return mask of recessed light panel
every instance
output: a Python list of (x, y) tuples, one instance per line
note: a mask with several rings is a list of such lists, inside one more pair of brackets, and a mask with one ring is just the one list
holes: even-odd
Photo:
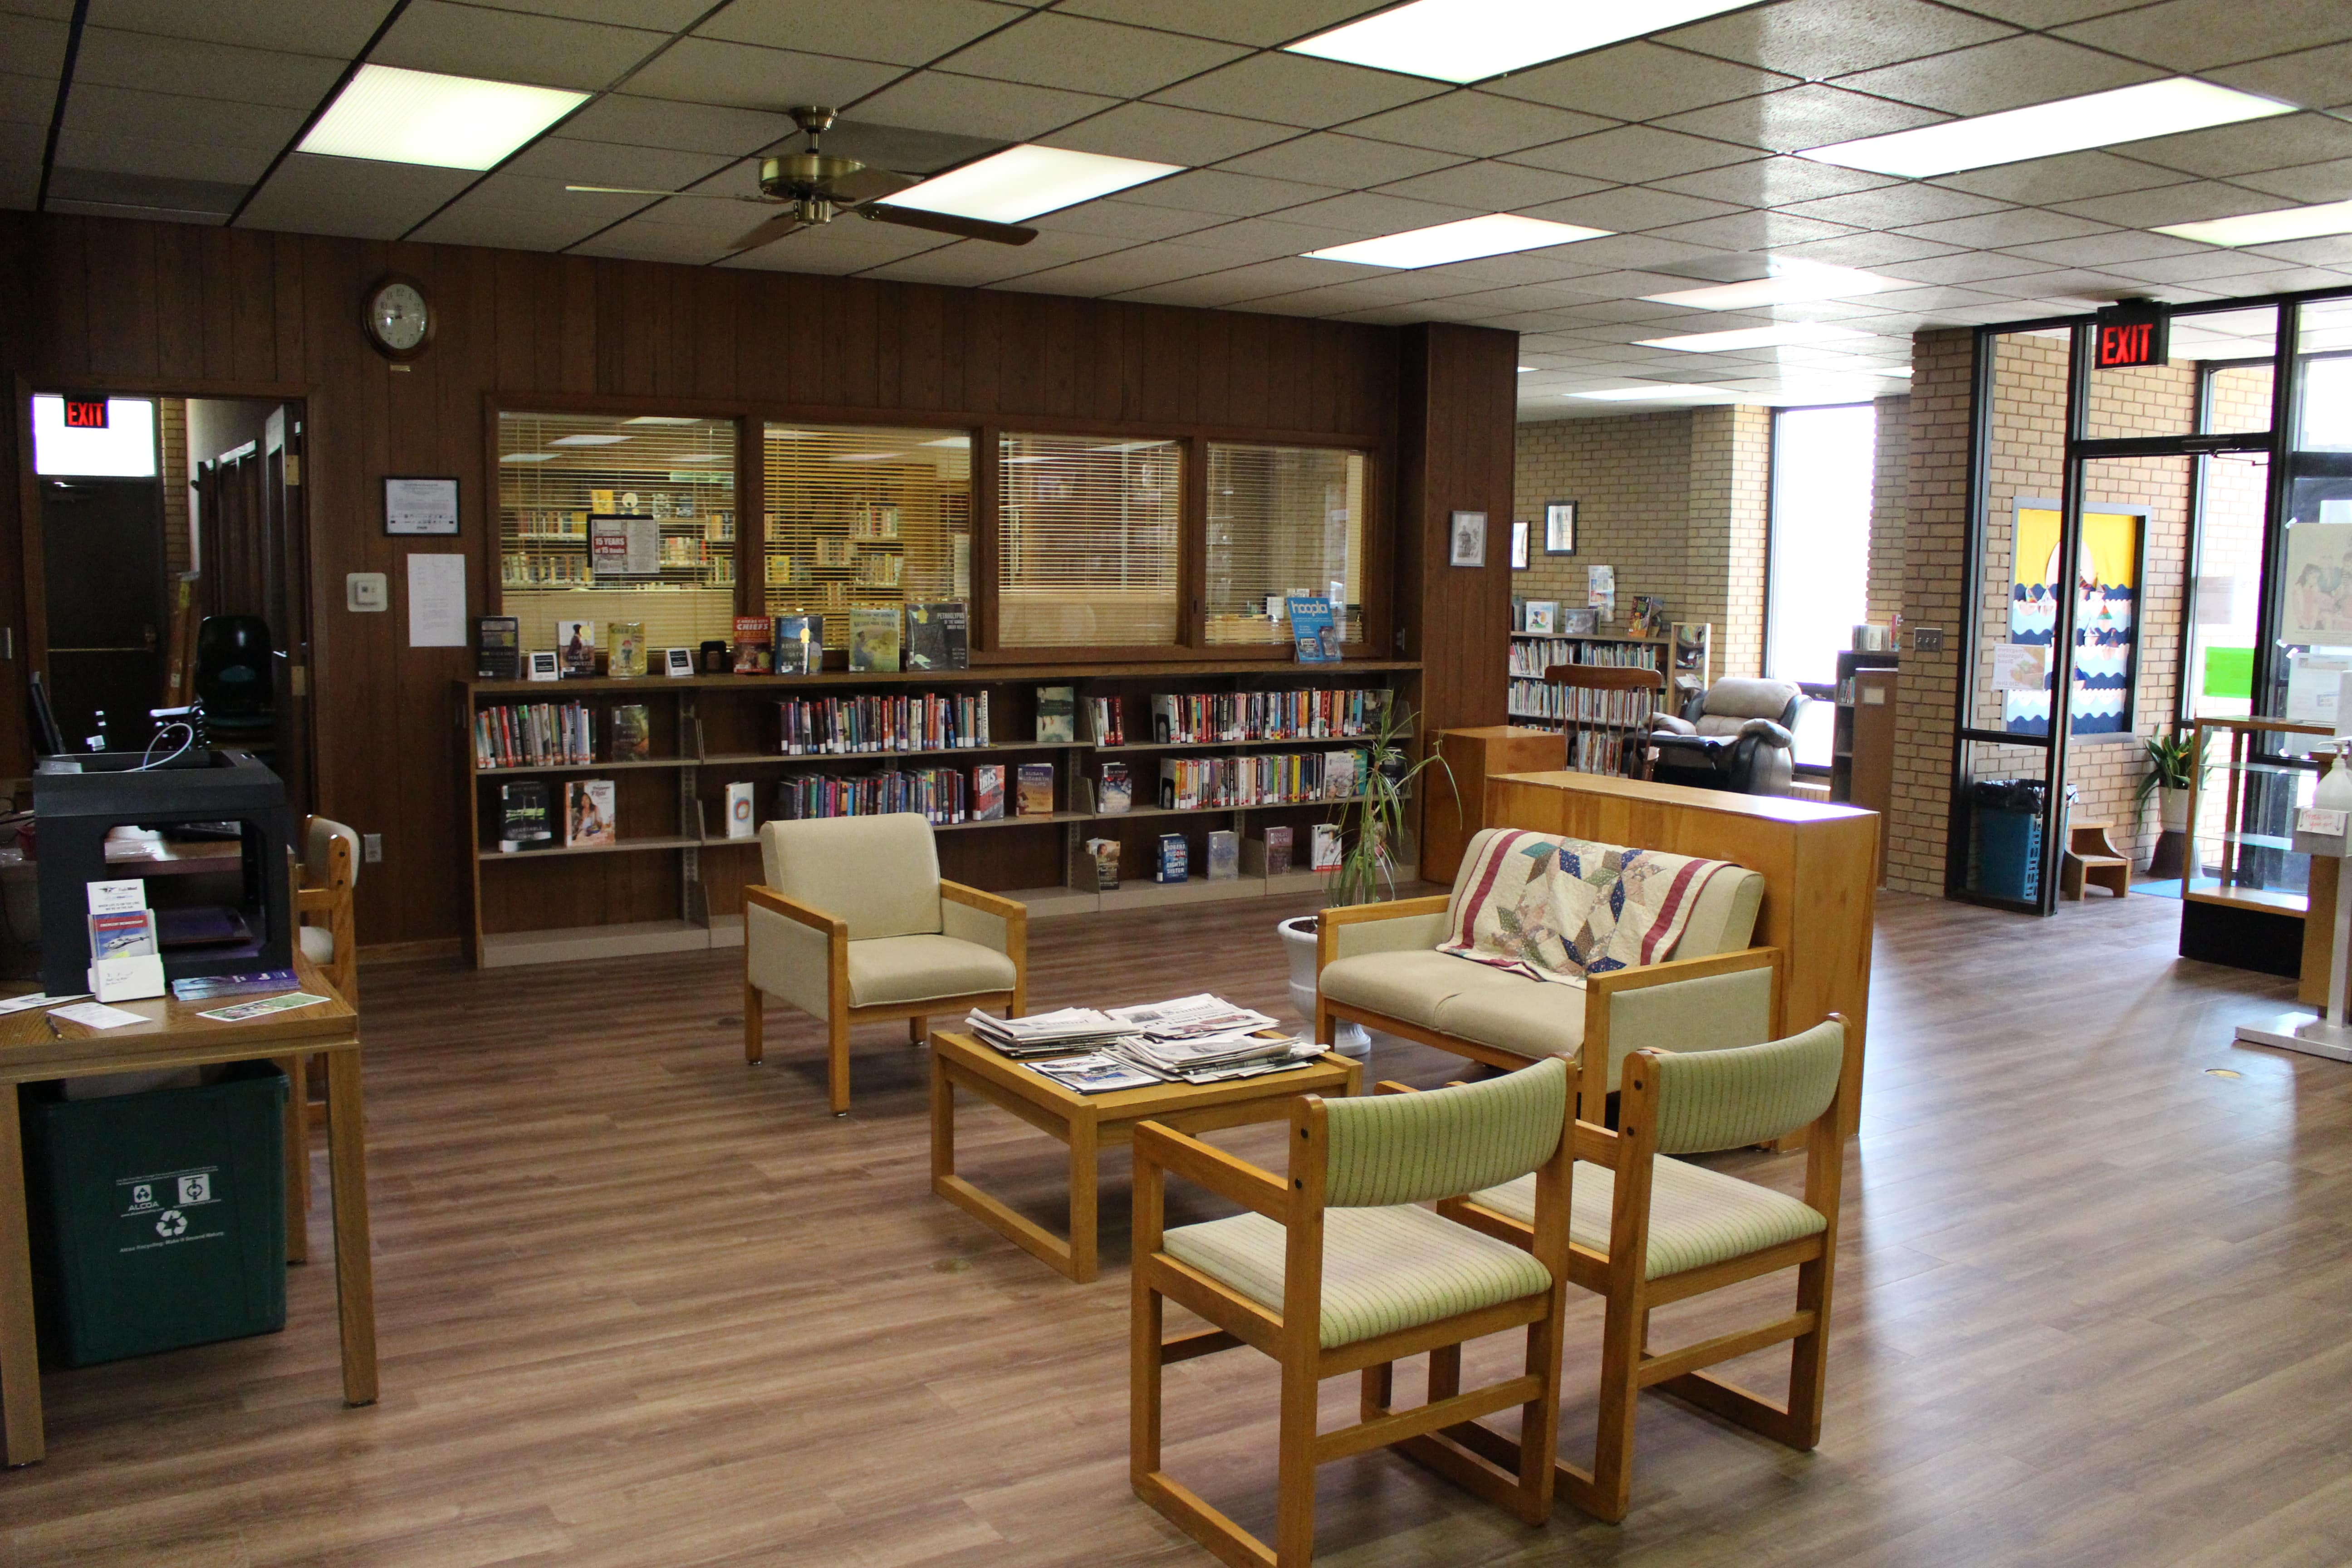
[(1303, 253), (1308, 258), (1402, 269), (1409, 269), (1556, 246), (1602, 237), (1612, 232), (1511, 215), (1494, 214)]
[(1416, 0), (1287, 46), (1288, 51), (1410, 75), (1460, 83), (1475, 81), (1739, 8), (1753, 0), (1620, 0), (1616, 5), (1590, 0)]
[(1912, 285), (1857, 269), (1801, 261), (1775, 262), (1773, 275), (1751, 280), (1727, 283), (1641, 297), (1647, 301), (1709, 310), (1743, 310), (1775, 304), (1814, 302), (1854, 297)]
[(1906, 178), (1926, 177), (2123, 143), (2294, 112), (2295, 106), (2188, 78), (2175, 78), (1811, 149), (1796, 154), (1810, 160)]
[(1718, 353), (1789, 346), (1803, 346), (1863, 337), (1868, 334), (1819, 323), (1790, 322), (1764, 327), (1674, 336), (1640, 341), (1639, 346), (1694, 353)]
[(2241, 247), (2352, 233), (2352, 199), (2160, 227), (2156, 232), (2216, 246)]
[(1734, 395), (1727, 388), (1685, 384), (1650, 384), (1568, 394), (1564, 395), (1583, 399), (1603, 401), (1624, 401), (1704, 398), (1729, 398)]
[(558, 447), (602, 447), (620, 444), (631, 438), (627, 435), (584, 433), (570, 435), (554, 438), (548, 444)]
[(554, 460), (560, 454), (550, 452), (505, 453), (499, 459), (501, 463), (520, 464), (546, 462)]
[(302, 142), (299, 150), (315, 154), (471, 170), (490, 169), (585, 100), (588, 94), (369, 64), (363, 65)]
[(923, 182), (888, 197), (886, 205), (1010, 225), (1181, 172), (1183, 166), (1026, 144), (1016, 145)]

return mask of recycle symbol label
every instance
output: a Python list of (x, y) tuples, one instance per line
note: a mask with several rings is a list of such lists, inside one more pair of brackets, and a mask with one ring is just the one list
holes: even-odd
[(189, 1223), (184, 1213), (176, 1208), (163, 1213), (156, 1221), (155, 1229), (158, 1235), (167, 1238), (178, 1237), (185, 1232)]

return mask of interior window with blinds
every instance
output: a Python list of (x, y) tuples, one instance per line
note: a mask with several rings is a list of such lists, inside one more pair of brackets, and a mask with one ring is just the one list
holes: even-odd
[(730, 637), (734, 590), (736, 429), (733, 421), (677, 416), (502, 413), (499, 418), (501, 612), (518, 617), (522, 648), (554, 648), (559, 620), (593, 621), (598, 648), (609, 652), (611, 623), (641, 624), (646, 647), (655, 649)]
[(822, 615), (825, 647), (847, 647), (849, 609), (971, 599), (971, 451), (968, 433), (945, 429), (770, 425), (765, 429), (765, 598), (770, 615)]
[(1000, 439), (997, 641), (1000, 647), (1172, 646), (1179, 640), (1181, 447), (1175, 440), (1121, 440), (1101, 437), (1005, 434)]
[(1361, 642), (1366, 458), (1359, 451), (1213, 443), (1208, 449), (1205, 633), (1209, 644), (1278, 644), (1291, 640), (1284, 602), (1293, 595), (1328, 595), (1336, 627), (1344, 642)]

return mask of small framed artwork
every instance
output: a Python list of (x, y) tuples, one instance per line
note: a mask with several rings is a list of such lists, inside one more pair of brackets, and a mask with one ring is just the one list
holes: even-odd
[(1545, 552), (1550, 555), (1574, 555), (1577, 546), (1577, 519), (1578, 502), (1574, 500), (1549, 501), (1545, 508)]
[(459, 480), (455, 478), (411, 477), (385, 477), (383, 525), (386, 535), (406, 536), (425, 535), (454, 536), (459, 533)]
[(1484, 567), (1486, 563), (1486, 514), (1482, 511), (1456, 510), (1450, 514), (1450, 564), (1458, 567)]
[(1515, 571), (1529, 570), (1530, 565), (1530, 545), (1531, 525), (1527, 520), (1513, 521), (1511, 538), (1511, 569)]

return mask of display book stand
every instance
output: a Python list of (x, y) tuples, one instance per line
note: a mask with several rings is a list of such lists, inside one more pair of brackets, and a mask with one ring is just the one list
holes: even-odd
[[(774, 816), (776, 783), (794, 773), (858, 774), (989, 763), (1006, 768), (1004, 817), (934, 827), (944, 877), (1023, 900), (1034, 920), (1196, 900), (1258, 898), (1317, 890), (1325, 879), (1307, 869), (1311, 825), (1331, 818), (1334, 803), (1163, 808), (1154, 803), (1161, 758), (1341, 750), (1348, 738), (1106, 745), (1088, 731), (1088, 698), (1120, 696), (1127, 735), (1150, 735), (1153, 693), (1383, 687), (1412, 704), (1420, 664), (1373, 659), (1320, 665), (1171, 661), (1097, 666), (995, 665), (951, 671), (827, 672), (807, 675), (454, 682), (465, 886), (470, 893), (469, 956), (478, 968), (740, 946), (743, 887), (761, 879), (756, 839), (725, 837), (724, 794), (728, 783), (753, 783), (758, 824)], [(772, 704), (782, 699), (981, 690), (990, 696), (990, 747), (781, 756)], [(485, 768), (475, 763), (473, 714), (503, 704), (576, 702), (594, 714), (595, 755), (610, 756), (613, 709), (635, 702), (647, 707), (652, 755), (640, 761)], [(499, 784), (528, 777), (550, 782), (556, 846), (509, 853), (498, 848)], [(619, 842), (609, 847), (562, 847), (562, 783), (588, 777), (614, 781)], [(1035, 698), (1040, 686), (1072, 687), (1077, 710), (1072, 742), (1035, 742)], [(1020, 763), (1055, 765), (1055, 812), (1014, 816)], [(1207, 833), (1219, 827), (1243, 834), (1242, 875), (1212, 882), (1205, 875)], [(1268, 876), (1250, 830), (1273, 821), (1293, 827), (1293, 869)], [(1103, 813), (1096, 801), (1102, 763), (1127, 763), (1136, 802), (1128, 812)], [(1181, 885), (1151, 880), (1160, 835), (1184, 833), (1192, 875)], [(1114, 891), (1097, 889), (1088, 837), (1119, 840), (1122, 884)], [(1395, 871), (1401, 883), (1416, 874), (1409, 844)]]
[[(2352, 992), (2352, 964), (2344, 961), (2352, 939), (2352, 880), (2343, 863), (2352, 842), (2352, 710), (2344, 705), (2352, 695), (2352, 674), (2341, 679), (2334, 733), (2338, 742), (2336, 756), (2315, 793), (2313, 805), (2293, 807), (2291, 850), (2313, 857), (2315, 867), (2322, 858), (2336, 862), (2327, 952), (2330, 958), (2326, 1000), (2317, 1015), (2297, 1012), (2277, 1016), (2269, 1025), (2239, 1025), (2234, 1034), (2237, 1040), (2352, 1063), (2352, 1019), (2347, 1019), (2347, 994)], [(2199, 868), (2193, 848), (2194, 798), (2192, 792), (2192, 857), (2187, 870), (2193, 875)], [(2307, 925), (2321, 914), (2315, 900), (2305, 914)], [(2236, 805), (2233, 773), (2231, 806)]]

